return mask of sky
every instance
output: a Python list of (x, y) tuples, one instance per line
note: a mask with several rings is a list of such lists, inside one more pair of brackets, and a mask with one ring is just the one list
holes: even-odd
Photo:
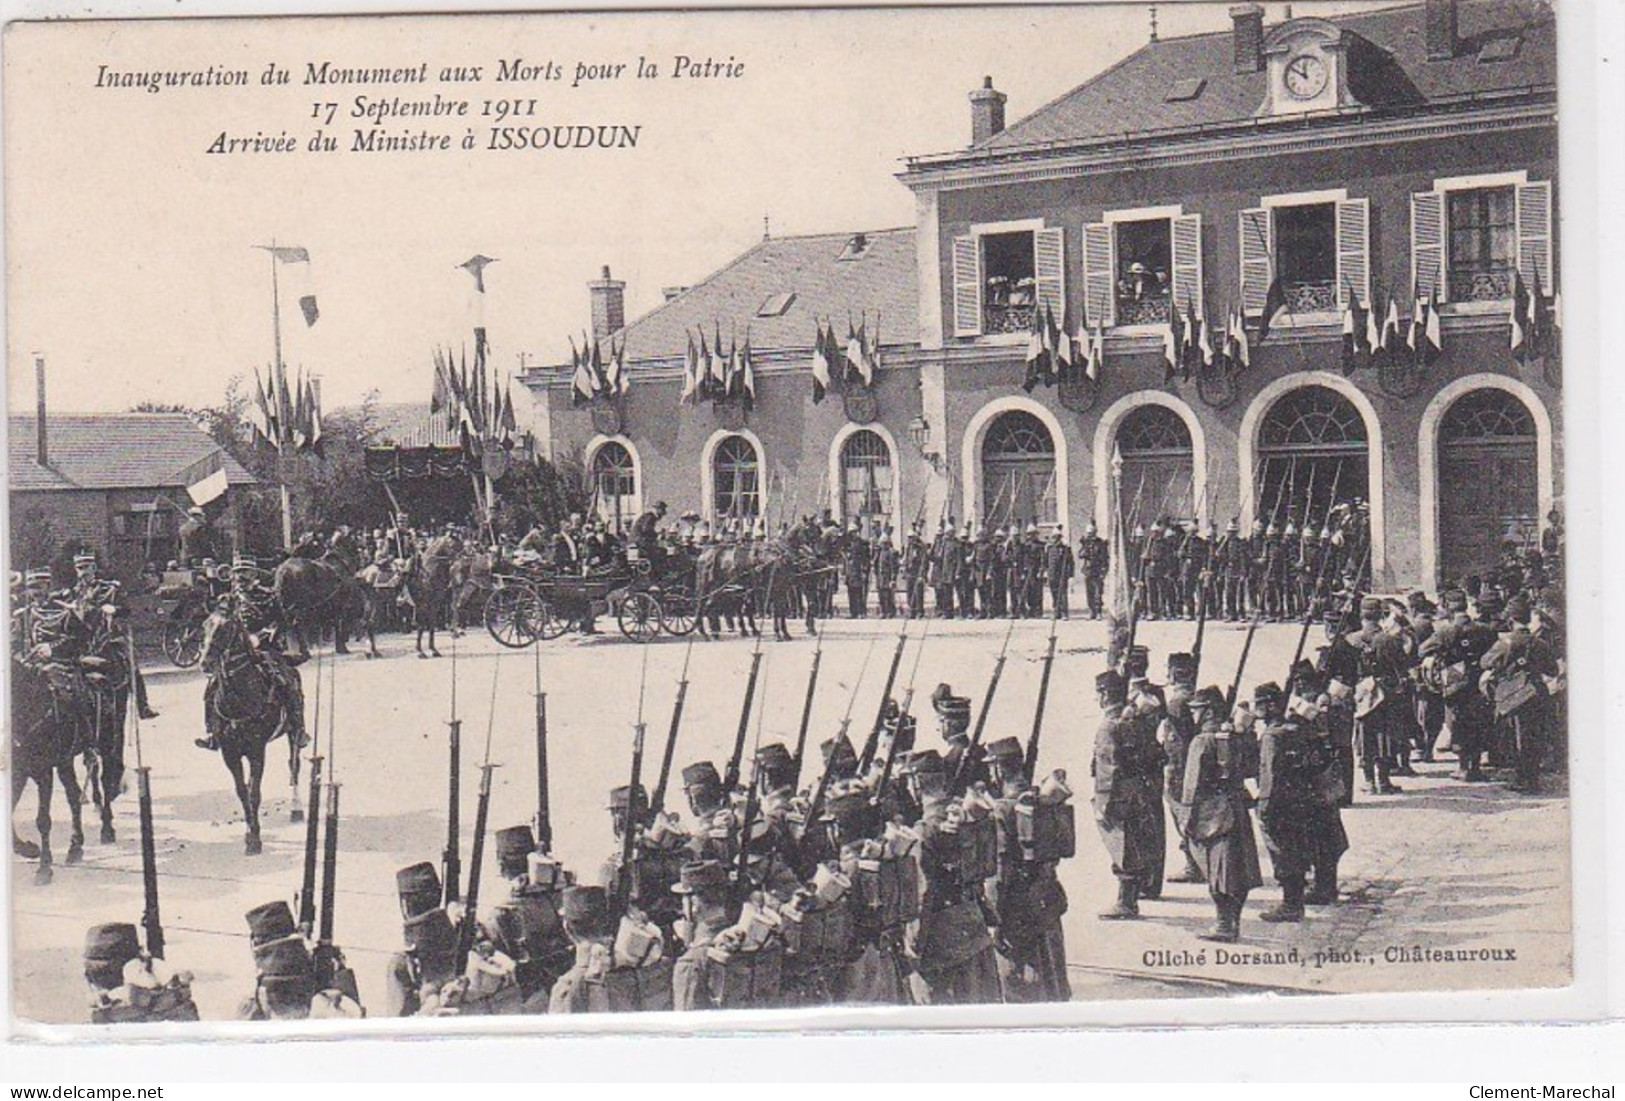
[[(769, 232), (781, 235), (912, 225), (913, 197), (895, 178), (905, 156), (963, 148), (970, 139), (969, 91), (991, 74), (1014, 123), (1144, 44), (1151, 21), (1146, 3), (1043, 7), (537, 15), (14, 24), (5, 39), (4, 126), (8, 400), (13, 411), (34, 408), (33, 354), (46, 356), (52, 410), (120, 411), (144, 400), (200, 405), (219, 402), (229, 378), (271, 362), (273, 339), (269, 243), (306, 248), (311, 264), (282, 266), (282, 294), (315, 293), (321, 317), (308, 331), (284, 297), (285, 360), (321, 376), (328, 408), (356, 402), (375, 389), (385, 401), (424, 401), (431, 393), (432, 349), (469, 341), (473, 280), (457, 266), (477, 252), (498, 260), (486, 270), (485, 320), (497, 365), (562, 361), (589, 319), (587, 286), (605, 264), (625, 283), (629, 319), (659, 306), (662, 286), (698, 283)], [(412, 153), (206, 153), (218, 136), (290, 135), (302, 147), (319, 125), (316, 102), (339, 102), (330, 134), (349, 147), (355, 95), (431, 98), (436, 92), (480, 110), (484, 99), (535, 99), (535, 122), (641, 125), (635, 150)], [(249, 70), (249, 88), (143, 90), (95, 86), (102, 66), (113, 72), (217, 68)], [(353, 66), (429, 65), (430, 84), (326, 88), (303, 85), (306, 62)], [(1227, 4), (1160, 4), (1163, 37), (1229, 28)], [(635, 62), (640, 55), (661, 65), (659, 79), (573, 82), (577, 62)], [(563, 82), (498, 84), (489, 79), (498, 58), (560, 63)], [(679, 79), (666, 75), (676, 54), (744, 64), (736, 79)], [(1296, 3), (1297, 16), (1392, 6), (1388, 3)], [(440, 68), (484, 65), (478, 85), (438, 82)], [(263, 88), (257, 78), (271, 60), (292, 71), (290, 85)], [(484, 144), (488, 118), (441, 125), (457, 135), (472, 122)], [(1284, 4), (1268, 3), (1267, 20), (1279, 20)]]

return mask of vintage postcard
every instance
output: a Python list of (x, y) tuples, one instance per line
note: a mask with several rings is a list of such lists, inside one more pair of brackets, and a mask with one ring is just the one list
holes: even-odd
[(1267, 1004), (1301, 1020), (1330, 1003), (1474, 992), (1561, 991), (1576, 979), (1569, 783), (1600, 743), (1569, 731), (1566, 627), (1563, 188), (1558, 136), (1558, 7), (1540, 0), (1270, 2), (11, 22), (3, 37), (10, 599), (10, 1002), (14, 1028), (38, 1035), (150, 1036), (152, 1023), (417, 1031), (952, 1025), (1092, 1020), (1101, 1006)]

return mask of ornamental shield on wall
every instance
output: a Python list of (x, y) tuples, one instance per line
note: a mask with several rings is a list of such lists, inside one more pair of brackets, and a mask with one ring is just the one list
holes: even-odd
[(878, 398), (872, 389), (866, 387), (847, 391), (843, 397), (845, 415), (850, 422), (861, 425), (873, 423), (878, 418)]

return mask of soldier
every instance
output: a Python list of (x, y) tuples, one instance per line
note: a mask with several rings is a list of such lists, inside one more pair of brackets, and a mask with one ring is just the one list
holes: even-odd
[(976, 562), (976, 547), (973, 535), (973, 523), (967, 519), (957, 549), (959, 560), (956, 595), (960, 619), (978, 618), (977, 600), (978, 580)]
[(906, 592), (907, 614), (910, 619), (922, 618), (925, 614), (925, 600), (927, 569), (929, 556), (917, 523), (909, 533), (903, 555), (902, 570), (904, 585)]
[[(100, 577), (96, 556), (91, 553), (79, 553), (73, 559), (76, 579), (65, 601), (73, 607), (75, 615), (88, 629), (87, 634), (94, 638), (98, 628), (110, 652), (103, 655), (119, 669), (125, 669), (132, 683), (139, 717), (145, 720), (158, 719), (158, 713), (149, 705), (145, 680), (138, 661), (132, 661), (124, 641), (130, 631), (131, 611), (120, 582)], [(114, 703), (115, 714), (123, 715), (123, 705)]]
[(1246, 540), (1239, 534), (1239, 524), (1236, 518), (1232, 517), (1217, 545), (1214, 554), (1221, 592), (1220, 608), (1216, 610), (1231, 622), (1237, 622), (1246, 616), (1247, 608), (1248, 549)]
[(1259, 751), (1257, 806), (1259, 823), (1271, 861), (1275, 879), (1282, 887), (1282, 903), (1260, 914), (1261, 920), (1272, 923), (1297, 923), (1303, 920), (1307, 877), (1315, 856), (1315, 822), (1312, 807), (1315, 797), (1312, 785), (1311, 734), (1286, 716), (1284, 692), (1272, 681), (1254, 689), (1253, 710), (1258, 729)]
[(872, 558), (869, 544), (863, 535), (857, 521), (852, 521), (842, 545), (842, 572), (847, 594), (848, 618), (866, 618), (868, 581), (872, 565)]
[(1458, 761), (1457, 778), (1469, 782), (1482, 781), (1481, 760), (1493, 731), (1494, 709), (1478, 688), (1482, 674), (1481, 661), (1499, 638), (1493, 623), (1488, 622), (1481, 607), (1478, 620), (1468, 616), (1466, 594), (1458, 588), (1441, 594), (1448, 619), (1435, 624), (1432, 635), (1419, 647), (1422, 660), (1420, 674), (1424, 681), (1439, 692)]
[[(191, 990), (194, 977), (190, 971), (169, 972), (161, 960), (156, 960), (142, 945), (136, 925), (128, 923), (109, 923), (93, 926), (87, 931), (83, 953), (84, 975), (91, 994), (90, 1017), (92, 1024), (141, 1023), (200, 1020)], [(310, 1005), (307, 999), (304, 1008), (308, 1014)]]
[[(238, 555), (232, 566), (232, 589), (227, 611), (238, 617), (247, 633), (250, 647), (263, 673), (282, 688), (287, 700), (287, 735), (300, 749), (309, 744), (304, 718), (305, 713), (302, 680), (297, 666), (305, 657), (289, 655), (280, 643), (280, 607), (274, 592), (260, 581), (257, 564), (251, 559)], [(221, 682), (211, 677), (205, 687), (205, 722), (207, 738), (193, 740), (198, 748), (212, 752), (217, 749), (223, 720), (213, 704)]]
[[(949, 684), (941, 683), (934, 690), (931, 699), (939, 724), (939, 731), (947, 747), (946, 768), (949, 778), (957, 776), (965, 755), (969, 750), (969, 730), (971, 722), (971, 700), (967, 697), (954, 695)], [(989, 781), (986, 764), (979, 751), (966, 768), (963, 786)]]
[(1187, 704), (1196, 691), (1197, 666), (1192, 653), (1170, 653), (1167, 663), (1169, 682), (1165, 694), (1166, 702), (1157, 737), (1165, 755), (1163, 796), (1174, 824), (1184, 862), (1184, 870), (1166, 879), (1171, 883), (1203, 883), (1201, 870), (1194, 861), (1186, 832), (1191, 808), (1183, 802), (1185, 769), (1190, 745), (1198, 731)]
[(677, 935), (685, 949), (673, 966), (673, 1009), (683, 1011), (713, 1008), (711, 973), (716, 964), (707, 951), (737, 918), (738, 906), (733, 902), (728, 868), (717, 860), (704, 859), (686, 863), (681, 867), (679, 882), (670, 888), (681, 900), (684, 915), (677, 924)]
[(1094, 783), (1093, 805), (1098, 829), (1111, 859), (1112, 869), (1119, 886), (1115, 905), (1098, 916), (1103, 920), (1139, 919), (1138, 900), (1145, 881), (1154, 872), (1158, 854), (1153, 851), (1161, 824), (1161, 807), (1154, 801), (1161, 763), (1142, 745), (1135, 717), (1129, 707), (1127, 682), (1117, 670), (1108, 670), (1096, 676), (1095, 686), (1103, 717), (1095, 739), (1091, 773)]
[(1346, 638), (1347, 610), (1342, 597), (1329, 602), (1322, 617), (1328, 643), (1319, 650), (1316, 671), (1325, 686), (1327, 701), (1324, 714), (1336, 755), (1338, 772), (1344, 789), (1339, 806), (1352, 806), (1356, 770), (1354, 740), (1354, 689), (1360, 678), (1360, 654)]
[(1546, 639), (1532, 633), (1526, 621), (1531, 613), (1526, 601), (1520, 595), (1515, 615), (1509, 615), (1505, 630), (1481, 660), (1483, 688), (1493, 704), (1496, 719), (1508, 727), (1512, 736), (1516, 774), (1509, 790), (1534, 795), (1540, 791), (1540, 769), (1548, 738), (1549, 695), (1546, 678), (1556, 678), (1560, 672), (1555, 651)]
[(561, 912), (562, 928), (567, 935), (573, 952), (573, 964), (551, 984), (547, 1012), (554, 1014), (571, 1014), (608, 1010), (607, 999), (594, 998), (594, 993), (601, 993), (603, 980), (613, 965), (613, 942), (617, 924), (604, 886), (572, 886), (563, 889)]
[(955, 602), (961, 558), (957, 540), (951, 523), (943, 526), (931, 548), (931, 583), (935, 590), (936, 611), (939, 617), (951, 619), (955, 617)]
[(560, 898), (572, 878), (551, 858), (538, 852), (534, 836), (528, 824), (498, 830), (495, 836), (498, 869), (507, 886), (507, 897), (497, 902), (484, 924), (486, 939), (513, 961), (526, 1013), (545, 1013), (554, 984), (570, 966), (573, 945), (561, 921)]
[[(611, 790), (609, 808), (616, 847), (602, 865), (600, 882), (612, 891), (626, 890), (624, 897), (661, 929), (669, 933), (680, 916), (680, 905), (671, 897), (670, 886), (676, 882), (681, 865), (688, 856), (686, 835), (662, 827), (659, 822), (645, 831), (643, 824), (649, 820), (649, 797), (640, 783), (634, 796), (628, 786), (622, 785)], [(630, 884), (623, 889), (621, 882), (625, 832), (629, 827), (637, 831), (632, 848), (633, 858)]]
[(456, 933), (447, 911), (441, 904), (442, 886), (434, 867), (425, 861), (401, 869), (397, 874), (397, 889), (403, 916), (406, 951), (391, 956), (386, 974), (386, 1016), (405, 1017), (418, 1015), (428, 1001), (437, 1001), (439, 990), (455, 977)]
[(1250, 770), (1245, 739), (1234, 734), (1224, 716), (1226, 705), (1223, 692), (1214, 685), (1194, 693), (1188, 704), (1199, 730), (1189, 749), (1182, 802), (1191, 808), (1186, 831), (1194, 857), (1206, 880), (1216, 911), (1215, 925), (1200, 939), (1230, 944), (1238, 939), (1240, 918), (1248, 893), (1263, 884), (1244, 782)]
[(832, 854), (831, 863), (815, 874), (815, 883), (827, 884), (829, 895), (848, 885), (844, 897), (852, 922), (848, 954), (831, 969), (839, 972), (831, 986), (843, 1005), (905, 1005), (910, 1003), (906, 941), (907, 923), (918, 916), (918, 874), (916, 854), (897, 850), (896, 842), (884, 840), (886, 820), (866, 788), (854, 782), (832, 783), (821, 822), (821, 847)]
[(1310, 821), (1311, 850), (1310, 859), (1314, 879), (1304, 899), (1309, 905), (1331, 905), (1338, 901), (1338, 864), (1349, 843), (1339, 810), (1346, 790), (1344, 776), (1329, 720), (1329, 698), (1324, 679), (1307, 660), (1300, 660), (1290, 681), (1292, 697), (1286, 710), (1304, 730), (1308, 739), (1307, 770), (1309, 797), (1302, 806)]
[(681, 770), (681, 779), (692, 818), (687, 830), (690, 837), (689, 848), (694, 859), (713, 859), (726, 863), (735, 855), (734, 820), (720, 774), (710, 761), (692, 763)]
[(1028, 617), (1037, 618), (1043, 616), (1043, 595), (1045, 583), (1044, 550), (1037, 524), (1029, 521), (1022, 547), (1024, 562), (1025, 597), (1024, 612)]
[(899, 554), (893, 539), (893, 529), (887, 524), (876, 544), (874, 558), (874, 578), (879, 606), (879, 613), (882, 618), (890, 619), (897, 617), (896, 594), (900, 563)]
[(1362, 600), (1360, 607), (1361, 627), (1346, 636), (1346, 641), (1360, 656), (1360, 680), (1355, 687), (1355, 743), (1361, 759), (1361, 766), (1369, 794), (1394, 794), (1401, 790), (1390, 781), (1390, 764), (1397, 741), (1404, 736), (1405, 702), (1400, 692), (1408, 676), (1410, 662), (1401, 639), (1383, 627), (1384, 605), (1380, 599), (1368, 597)]
[(1010, 592), (1009, 588), (1010, 572), (1008, 530), (1002, 527), (993, 534), (989, 566), (991, 603), (988, 608), (988, 616), (1002, 618), (1008, 615)]
[(1057, 526), (1051, 534), (1050, 542), (1044, 549), (1044, 573), (1049, 589), (1054, 618), (1059, 619), (1069, 618), (1068, 588), (1075, 569), (1071, 548), (1065, 542), (1061, 528)]
[(1182, 533), (1170, 519), (1165, 518), (1162, 527), (1162, 534), (1153, 550), (1153, 574), (1158, 590), (1154, 602), (1159, 606), (1159, 615), (1163, 618), (1178, 618), (1181, 614), (1179, 561)]
[(1098, 620), (1104, 612), (1104, 583), (1110, 564), (1110, 547), (1106, 540), (1099, 536), (1096, 522), (1091, 519), (1086, 528), (1078, 550), (1078, 560), (1085, 583), (1086, 597), (1091, 619)]
[(1030, 826), (1023, 830), (1023, 822), (1032, 823), (1039, 811), (1038, 795), (1028, 780), (1022, 744), (1012, 736), (990, 742), (985, 751), (996, 787), (997, 820), (999, 825), (998, 875), (991, 882), (990, 901), (997, 924), (998, 961), (1005, 1002), (1070, 1001), (1071, 991), (1067, 969), (1062, 918), (1067, 908), (1067, 896), (1059, 881), (1052, 852), (1035, 849), (1038, 831)]
[(992, 616), (995, 602), (995, 548), (989, 531), (984, 524), (976, 536), (973, 554), (973, 568), (976, 587), (976, 598), (978, 603), (977, 618), (986, 619)]
[(1012, 619), (1025, 617), (1025, 601), (1027, 564), (1022, 547), (1021, 530), (1018, 524), (1012, 523), (1006, 543), (1007, 613)]
[(1143, 901), (1161, 898), (1166, 862), (1166, 830), (1156, 789), (1163, 763), (1160, 741), (1161, 727), (1167, 712), (1164, 688), (1149, 680), (1149, 650), (1144, 645), (1132, 645), (1125, 656), (1122, 671), (1128, 683), (1128, 705), (1123, 716), (1133, 727), (1133, 745), (1137, 754), (1145, 757), (1158, 772), (1152, 783), (1151, 800), (1158, 812), (1145, 823), (1151, 837), (1149, 866), (1141, 884), (1139, 896)]
[[(1413, 687), (1416, 711), (1416, 724), (1419, 730), (1419, 761), (1430, 763), (1434, 760), (1434, 748), (1443, 730), (1445, 718), (1444, 702), (1436, 684), (1431, 682), (1419, 666), (1413, 671), (1414, 681)], [(1412, 629), (1419, 663), (1435, 632), (1434, 616), (1439, 608), (1422, 592), (1418, 590), (1408, 594), (1407, 603), (1412, 619)]]
[(948, 797), (946, 764), (938, 752), (927, 750), (911, 754), (900, 771), (924, 813), (919, 825), (919, 868), (924, 884), (915, 949), (925, 1005), (977, 1005), (1000, 1001), (998, 968), (982, 881), (997, 870), (988, 868), (985, 875), (971, 862), (964, 839), (970, 828), (957, 801)]
[(1247, 616), (1261, 616), (1266, 614), (1266, 567), (1268, 559), (1268, 534), (1263, 521), (1255, 519), (1246, 540), (1247, 556)]

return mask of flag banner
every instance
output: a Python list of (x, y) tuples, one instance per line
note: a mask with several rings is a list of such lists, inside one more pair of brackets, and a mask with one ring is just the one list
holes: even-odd
[(842, 375), (844, 381), (850, 381), (854, 376), (862, 378), (864, 354), (862, 329), (853, 329), (849, 319), (849, 333), (846, 344), (845, 359)]
[(319, 455), (323, 454), (323, 432), (319, 393), (314, 379), (307, 379), (306, 384), (309, 392), (307, 398), (307, 435), (310, 450)]
[(285, 263), (308, 263), (310, 259), (308, 250), (302, 247), (283, 247), (273, 246), (268, 249), (277, 261)]
[(458, 266), (463, 270), (468, 271), (474, 279), (477, 293), (484, 294), (486, 290), (483, 277), (484, 267), (496, 261), (492, 258), (477, 254)]
[(687, 339), (687, 346), (683, 369), (682, 389), (679, 396), (679, 404), (689, 403), (695, 398), (698, 385), (698, 361), (695, 343), (692, 334), (685, 334)]
[(1257, 338), (1260, 344), (1265, 341), (1277, 316), (1286, 306), (1283, 286), (1278, 276), (1271, 281), (1267, 290)]
[(300, 296), (298, 303), (307, 326), (313, 326), (319, 318), (319, 313), (316, 296), (312, 294)]
[(1091, 382), (1098, 383), (1103, 373), (1104, 361), (1104, 333), (1103, 326), (1097, 322), (1090, 344), (1087, 365), (1087, 374)]
[(1522, 280), (1521, 273), (1515, 269), (1513, 291), (1510, 307), (1510, 349), (1515, 352), (1523, 348), (1527, 340), (1526, 320), (1530, 314), (1530, 305), (1528, 291)]
[(820, 403), (826, 395), (831, 384), (830, 367), (826, 337), (826, 326), (820, 321), (814, 345), (811, 373), (812, 377), (812, 399), (815, 405)]
[(224, 495), (228, 488), (228, 478), (223, 468), (215, 471), (187, 487), (188, 495), (196, 507), (203, 507)]
[(748, 328), (740, 355), (740, 381), (741, 393), (745, 407), (747, 411), (753, 407), (755, 398), (755, 380), (753, 359), (750, 342), (750, 334)]
[(1169, 321), (1164, 331), (1164, 386), (1172, 385), (1176, 370), (1182, 358), (1181, 336), (1179, 330), (1179, 316), (1177, 310), (1171, 310)]
[(1133, 582), (1130, 574), (1125, 520), (1122, 513), (1121, 484), (1123, 461), (1120, 450), (1114, 445), (1107, 491), (1109, 559), (1104, 592), (1107, 623), (1107, 662), (1110, 667), (1118, 667), (1126, 652), (1133, 614)]

